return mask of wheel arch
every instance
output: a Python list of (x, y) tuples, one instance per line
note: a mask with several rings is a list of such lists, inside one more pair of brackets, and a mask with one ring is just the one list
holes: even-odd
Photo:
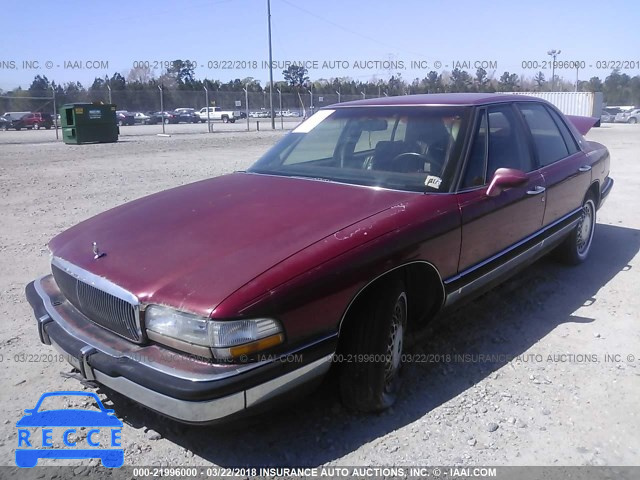
[(594, 180), (587, 191), (583, 200), (583, 204), (590, 195), (593, 195), (594, 202), (597, 210), (599, 208), (600, 200), (601, 200), (600, 195), (600, 184), (599, 180)]
[(407, 306), (409, 329), (423, 321), (434, 314), (444, 305), (445, 295), (444, 283), (438, 269), (430, 262), (423, 260), (416, 260), (396, 266), (378, 275), (365, 284), (352, 298), (342, 315), (338, 328), (338, 350), (340, 350), (340, 340), (346, 328), (348, 328), (350, 318), (354, 317), (353, 312), (357, 311), (363, 301), (367, 300), (368, 295), (383, 282), (389, 281), (393, 278), (401, 278), (405, 283), (408, 302)]

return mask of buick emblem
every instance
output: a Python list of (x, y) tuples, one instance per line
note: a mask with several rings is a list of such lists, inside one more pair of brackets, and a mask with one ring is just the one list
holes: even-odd
[(99, 248), (98, 247), (97, 242), (93, 242), (93, 247), (94, 259), (96, 259), (96, 260), (106, 255), (106, 253), (104, 252), (100, 252)]

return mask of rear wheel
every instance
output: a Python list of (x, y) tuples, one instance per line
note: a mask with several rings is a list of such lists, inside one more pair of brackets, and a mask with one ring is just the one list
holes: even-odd
[(402, 354), (404, 343), (404, 336), (407, 326), (407, 297), (404, 283), (396, 277), (381, 283), (366, 294), (346, 326), (343, 350), (339, 374), (340, 392), (343, 403), (352, 410), (364, 412), (372, 412), (384, 410), (395, 403), (401, 384)]
[(229, 122), (229, 118), (226, 116), (224, 116), (221, 118), (223, 123), (227, 123)]
[(566, 263), (572, 265), (577, 265), (583, 262), (587, 259), (591, 246), (596, 223), (596, 208), (593, 196), (589, 195), (584, 202), (582, 208), (582, 213), (579, 222), (558, 250), (561, 260)]
[(630, 119), (629, 117), (628, 123), (633, 124), (637, 123), (637, 122), (636, 118), (632, 117)]
[(35, 123), (33, 126), (33, 129), (38, 130), (40, 129), (40, 127), (39, 123)]

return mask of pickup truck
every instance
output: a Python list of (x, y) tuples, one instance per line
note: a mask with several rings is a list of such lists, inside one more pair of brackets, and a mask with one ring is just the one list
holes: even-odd
[(216, 120), (220, 120), (224, 123), (230, 122), (233, 123), (238, 119), (241, 118), (240, 112), (234, 111), (228, 111), (224, 110), (220, 107), (208, 107), (209, 113), (208, 112), (209, 118), (207, 115), (207, 107), (203, 107), (200, 111), (196, 113), (202, 123), (206, 122), (208, 117), (211, 121)]

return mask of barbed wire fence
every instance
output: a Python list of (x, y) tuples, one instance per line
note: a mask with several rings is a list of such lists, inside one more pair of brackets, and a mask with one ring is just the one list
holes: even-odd
[[(199, 91), (165, 88), (150, 87), (134, 90), (119, 90), (105, 89), (101, 91), (90, 90), (79, 92), (76, 96), (65, 95), (61, 98), (57, 98), (53, 90), (49, 96), (0, 95), (0, 111), (21, 113), (32, 112), (50, 113), (53, 117), (56, 140), (60, 137), (58, 131), (57, 109), (67, 103), (107, 103), (116, 105), (117, 110), (149, 114), (163, 111), (169, 112), (179, 108), (191, 108), (198, 111), (206, 106), (219, 107), (223, 110), (236, 112), (237, 116), (244, 117), (236, 121), (246, 122), (247, 130), (270, 129), (270, 99), (268, 89), (260, 92), (244, 91), (238, 92), (203, 90)], [(292, 128), (296, 123), (309, 116), (319, 109), (332, 104), (366, 98), (378, 97), (378, 95), (353, 95), (336, 93), (330, 94), (316, 93), (309, 90), (304, 90), (298, 93), (285, 93), (274, 89), (273, 102), (276, 129)], [(202, 130), (212, 132), (216, 130), (212, 123), (208, 123)], [(149, 129), (149, 134), (156, 134), (155, 129)], [(183, 133), (195, 133), (192, 129)]]

